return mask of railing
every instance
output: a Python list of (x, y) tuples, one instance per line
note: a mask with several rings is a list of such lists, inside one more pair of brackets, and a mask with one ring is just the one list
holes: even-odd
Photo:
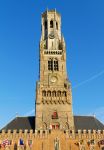
[(62, 55), (62, 50), (44, 50), (44, 54), (48, 55), (52, 54), (50, 55)]

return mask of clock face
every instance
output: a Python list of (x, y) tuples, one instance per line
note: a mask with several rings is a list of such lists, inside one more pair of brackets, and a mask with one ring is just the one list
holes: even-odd
[(57, 77), (56, 76), (52, 76), (51, 78), (51, 82), (54, 83), (57, 81)]
[(51, 32), (49, 35), (50, 40), (51, 39), (54, 39), (55, 37), (54, 32)]

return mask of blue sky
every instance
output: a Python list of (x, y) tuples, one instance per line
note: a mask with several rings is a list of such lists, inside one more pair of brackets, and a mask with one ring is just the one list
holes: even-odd
[(16, 116), (17, 113), (20, 116), (30, 115), (34, 115), (35, 101), (35, 91), (36, 81), (38, 80), (39, 72), (39, 42), (41, 34), (41, 13), (45, 11), (47, 7), (50, 9), (56, 8), (57, 11), (61, 14), (62, 18), (62, 32), (65, 38), (67, 50), (67, 69), (68, 77), (72, 84), (73, 108), (74, 114), (79, 115), (94, 115), (104, 123), (104, 57), (104, 0), (56, 0), (58, 1), (50, 0), (0, 0), (0, 101), (1, 105), (0, 110), (0, 128)]

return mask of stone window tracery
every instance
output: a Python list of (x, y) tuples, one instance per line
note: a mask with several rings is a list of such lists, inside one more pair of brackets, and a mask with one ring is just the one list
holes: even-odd
[(54, 61), (54, 70), (57, 71), (58, 71), (58, 60), (56, 58)]
[(50, 97), (51, 95), (51, 91), (47, 91), (47, 96)]
[(59, 70), (58, 60), (56, 59), (49, 59), (48, 62), (48, 70), (50, 71), (54, 71), (52, 70), (57, 71)]
[(48, 61), (48, 70), (53, 71), (53, 60), (51, 59), (49, 60)]
[(57, 96), (60, 97), (61, 95), (61, 91), (57, 91)]
[(46, 96), (46, 91), (44, 91), (46, 90), (42, 91), (42, 96)]
[(56, 97), (56, 91), (52, 91), (52, 96), (55, 97)]
[(66, 91), (63, 91), (63, 96), (66, 97), (67, 95)]

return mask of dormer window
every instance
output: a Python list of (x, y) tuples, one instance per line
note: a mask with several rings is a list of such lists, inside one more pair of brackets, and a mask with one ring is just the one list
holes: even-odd
[(53, 28), (53, 20), (51, 20), (50, 23), (50, 28)]

